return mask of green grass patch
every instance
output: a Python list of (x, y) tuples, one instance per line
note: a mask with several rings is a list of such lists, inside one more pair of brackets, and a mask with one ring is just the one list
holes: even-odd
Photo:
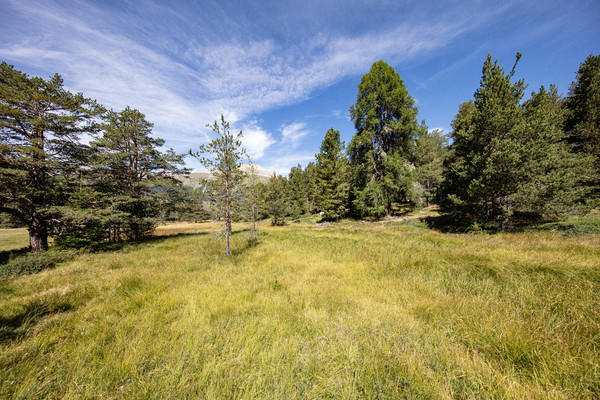
[[(482, 234), (444, 234), (430, 230), (417, 220), (354, 224), (350, 221), (322, 227), (308, 222), (278, 227), (261, 226), (259, 240), (250, 244), (246, 230), (231, 236), (233, 257), (224, 257), (224, 240), (211, 234), (181, 235), (124, 247), (118, 251), (82, 255), (53, 269), (0, 282), (0, 398), (147, 398), (318, 399), (329, 398), (448, 399), (521, 398), (544, 399), (598, 398), (600, 394), (600, 308), (597, 301), (600, 290), (600, 236), (567, 237), (545, 232)], [(195, 231), (212, 233), (215, 227), (205, 223)]]
[(28, 232), (26, 228), (14, 228), (10, 229), (0, 229), (0, 252), (8, 252), (13, 250), (17, 250), (29, 246), (29, 236)]

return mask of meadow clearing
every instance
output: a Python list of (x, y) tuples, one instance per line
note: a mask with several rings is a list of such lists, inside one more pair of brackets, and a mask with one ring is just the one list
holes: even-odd
[[(0, 398), (56, 398), (357, 399), (574, 399), (597, 399), (600, 395), (600, 234), (571, 235), (548, 231), (488, 234), (476, 233), (448, 234), (432, 230), (417, 218), (370, 223), (348, 221), (320, 227), (313, 218), (279, 227), (261, 225), (259, 241), (248, 241), (247, 225), (237, 224), (232, 239), (232, 257), (224, 257), (223, 239), (215, 237), (216, 225), (207, 223), (160, 227), (156, 240), (125, 246), (113, 252), (83, 253), (51, 270), (0, 281)], [(17, 236), (1, 231), (2, 247), (20, 247)], [(3, 240), (11, 235), (11, 246)]]

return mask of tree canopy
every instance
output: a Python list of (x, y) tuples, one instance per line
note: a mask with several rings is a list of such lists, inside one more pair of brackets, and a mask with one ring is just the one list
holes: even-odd
[(93, 133), (97, 130), (96, 118), (104, 110), (94, 101), (80, 94), (73, 94), (64, 89), (62, 79), (58, 73), (46, 80), (38, 77), (30, 77), (2, 61), (0, 65), (0, 134), (0, 210), (9, 213), (27, 226), (30, 234), (30, 246), (33, 251), (47, 250), (50, 222), (55, 216), (54, 206), (60, 206), (68, 201), (77, 167), (84, 162), (83, 148), (77, 138), (83, 133)]
[(555, 215), (570, 208), (581, 195), (580, 185), (581, 177), (585, 170), (585, 162), (575, 157), (565, 143), (562, 128), (564, 117), (559, 98), (554, 87), (548, 91), (543, 87), (527, 101), (522, 102), (526, 86), (523, 80), (511, 81), (520, 57), (519, 53), (512, 69), (508, 74), (489, 54), (483, 66), (481, 82), (473, 100), (462, 105), (453, 123), (453, 142), (450, 156), (446, 165), (445, 180), (440, 201), (448, 209), (472, 215), (477, 221), (505, 226), (514, 222), (519, 214), (531, 217)]
[(372, 216), (377, 217), (392, 213), (392, 202), (405, 199), (410, 186), (406, 184), (409, 171), (406, 164), (411, 154), (418, 125), (416, 119), (417, 109), (400, 76), (391, 66), (381, 60), (372, 65), (371, 70), (360, 79), (356, 102), (350, 107), (350, 113), (357, 131), (349, 146), (350, 165), (352, 177), (351, 205), (355, 214), (359, 216)]

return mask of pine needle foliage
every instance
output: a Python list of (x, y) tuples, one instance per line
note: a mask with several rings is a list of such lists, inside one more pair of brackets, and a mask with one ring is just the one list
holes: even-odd
[(83, 148), (77, 140), (82, 133), (93, 133), (98, 129), (95, 118), (104, 111), (94, 100), (84, 97), (81, 93), (73, 94), (64, 89), (62, 76), (56, 74), (47, 80), (37, 77), (30, 77), (11, 66), (3, 61), (0, 65), (0, 211), (8, 213), (28, 227), (31, 251), (47, 251), (51, 221), (57, 216), (53, 207), (65, 204), (74, 186), (71, 178), (76, 175), (77, 167), (85, 161)]
[(230, 125), (221, 114), (220, 122), (215, 121), (212, 125), (208, 124), (217, 137), (207, 144), (199, 146), (199, 150), (193, 153), (190, 149), (190, 154), (198, 159), (202, 165), (208, 169), (215, 178), (211, 180), (204, 180), (204, 184), (208, 194), (217, 207), (220, 216), (224, 222), (224, 233), (226, 238), (225, 253), (228, 257), (231, 253), (230, 248), (230, 238), (232, 231), (232, 221), (235, 198), (246, 174), (241, 170), (242, 159), (247, 154), (241, 143), (242, 131), (236, 134), (230, 132)]

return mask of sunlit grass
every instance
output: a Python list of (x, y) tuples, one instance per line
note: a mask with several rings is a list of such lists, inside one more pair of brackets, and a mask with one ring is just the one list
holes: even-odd
[(232, 236), (233, 257), (223, 257), (223, 239), (214, 236), (219, 227), (213, 223), (164, 228), (158, 234), (196, 232), (127, 247), (115, 253), (86, 254), (53, 270), (9, 280), (0, 286), (0, 398), (316, 398), (529, 398), (548, 399), (597, 398), (600, 394), (600, 236), (567, 237), (549, 232), (487, 235), (475, 234), (449, 235), (431, 231), (417, 219), (376, 223), (345, 222), (321, 227), (304, 220), (284, 227), (261, 226), (259, 245), (248, 244), (246, 226)]
[(0, 229), (0, 252), (14, 250), (29, 246), (29, 237), (28, 232), (26, 228), (19, 228), (15, 229)]

